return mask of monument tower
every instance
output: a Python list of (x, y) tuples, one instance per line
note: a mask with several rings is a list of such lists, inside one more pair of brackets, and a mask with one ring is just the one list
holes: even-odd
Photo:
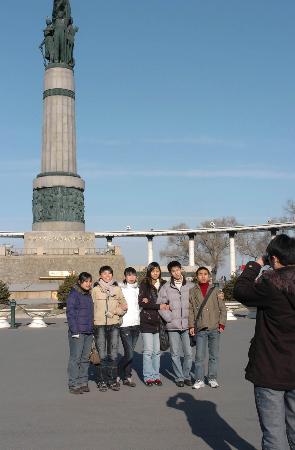
[(44, 103), (42, 157), (41, 172), (34, 181), (33, 188), (33, 231), (84, 231), (85, 227), (84, 220), (84, 195), (85, 183), (77, 173), (76, 150), (75, 94), (74, 73), (75, 60), (73, 55), (75, 35), (78, 30), (73, 24), (69, 0), (54, 0), (52, 20), (46, 19), (47, 26), (44, 31), (44, 40), (40, 47), (44, 56), (45, 73), (43, 99)]
[(40, 47), (43, 57), (45, 69), (43, 97), (44, 106), (43, 121), (41, 170), (33, 182), (33, 222), (32, 231), (24, 233), (24, 252), (11, 258), (8, 254), (0, 255), (0, 279), (10, 283), (25, 283), (26, 288), (32, 284), (43, 292), (42, 283), (47, 280), (53, 282), (51, 277), (66, 272), (79, 272), (86, 271), (96, 277), (100, 266), (107, 265), (113, 266), (115, 277), (121, 277), (125, 266), (125, 261), (118, 247), (112, 246), (96, 250), (95, 232), (85, 232), (84, 207), (84, 196), (85, 184), (77, 172), (76, 147), (75, 98), (74, 70), (75, 64), (74, 53), (75, 37), (78, 29), (74, 24), (69, 0), (53, 0), (52, 18), (47, 18), (43, 41)]
[(25, 233), (25, 249), (37, 249), (39, 254), (47, 254), (54, 249), (74, 249), (83, 255), (83, 249), (95, 249), (95, 234), (85, 232), (84, 209), (84, 196), (85, 184), (77, 172), (76, 145), (75, 94), (74, 69), (75, 64), (74, 53), (75, 36), (79, 29), (74, 24), (71, 12), (70, 0), (54, 0), (53, 5), (52, 18), (47, 18), (44, 33), (44, 39), (40, 46), (45, 68), (43, 99), (44, 106), (43, 112), (42, 154), (41, 171), (33, 183), (33, 220), (32, 233)]

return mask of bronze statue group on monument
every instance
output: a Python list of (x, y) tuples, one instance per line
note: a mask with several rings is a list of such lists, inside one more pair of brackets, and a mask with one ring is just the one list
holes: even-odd
[(52, 20), (48, 18), (46, 20), (46, 27), (44, 31), (44, 39), (40, 46), (44, 60), (44, 64), (47, 65), (47, 61), (51, 64), (62, 63), (74, 67), (75, 62), (73, 54), (75, 39), (75, 35), (78, 31), (78, 27), (73, 26), (73, 19), (71, 16), (71, 9), (69, 0), (54, 0), (54, 3), (52, 15)]

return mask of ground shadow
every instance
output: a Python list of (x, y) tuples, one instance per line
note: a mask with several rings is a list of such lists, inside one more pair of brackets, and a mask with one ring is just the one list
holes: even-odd
[(89, 381), (93, 381), (93, 382), (97, 383), (98, 379), (98, 366), (94, 365), (90, 363), (89, 365), (88, 372), (88, 377)]
[[(142, 357), (142, 353), (139, 353), (135, 351), (134, 353), (132, 365), (132, 370), (136, 372), (140, 380), (143, 381), (143, 372)], [(119, 361), (121, 356), (121, 354), (119, 357)]]
[[(169, 351), (165, 352), (161, 352), (160, 366), (160, 374), (165, 378), (173, 382), (175, 382), (175, 377), (173, 373), (171, 359), (171, 355)], [(133, 365), (133, 369), (137, 374), (139, 378), (139, 379), (143, 381), (143, 354), (135, 351), (134, 354), (133, 362), (132, 367)], [(193, 374), (194, 367), (194, 363), (191, 372)], [(182, 363), (183, 365), (183, 358), (181, 358)]]
[[(169, 380), (174, 382), (175, 380), (173, 373), (171, 362), (171, 356), (170, 352), (162, 352), (160, 362), (160, 374), (165, 378)], [(132, 370), (136, 372), (139, 379), (143, 382), (143, 357), (142, 353), (135, 351), (132, 364)], [(89, 369), (89, 381), (97, 381), (97, 366), (90, 364)], [(118, 359), (118, 363), (123, 355), (119, 352)]]
[(185, 413), (193, 434), (202, 439), (212, 450), (231, 450), (232, 447), (241, 450), (257, 450), (252, 445), (239, 436), (235, 430), (218, 414), (216, 406), (213, 402), (195, 399), (191, 394), (185, 393), (180, 393), (168, 399), (167, 406), (176, 409)]
[[(172, 373), (171, 358), (170, 353), (168, 352), (163, 352), (162, 354), (161, 352), (160, 367), (160, 374), (164, 377), (172, 381), (174, 381), (174, 377)], [(143, 357), (142, 353), (139, 353), (135, 351), (132, 366), (133, 370), (137, 373), (138, 377), (142, 382), (143, 380)]]

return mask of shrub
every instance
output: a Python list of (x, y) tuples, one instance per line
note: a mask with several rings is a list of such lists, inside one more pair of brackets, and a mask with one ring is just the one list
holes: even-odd
[(146, 266), (143, 270), (139, 271), (137, 271), (137, 280), (139, 286), (140, 284), (143, 280), (144, 280), (146, 276), (147, 269)]
[(223, 290), (225, 297), (225, 301), (227, 302), (231, 301), (235, 301), (235, 300), (233, 296), (233, 290), (238, 277), (235, 273), (234, 275), (230, 276), (232, 277), (227, 281), (226, 281), (224, 285)]
[(78, 280), (78, 276), (74, 274), (72, 274), (65, 278), (65, 279), (58, 289), (57, 295), (58, 301), (61, 305), (59, 306), (64, 306), (66, 305), (66, 301), (69, 294), (74, 285), (77, 284)]
[(0, 304), (4, 305), (8, 305), (9, 303), (10, 294), (9, 289), (6, 283), (1, 280), (0, 281)]

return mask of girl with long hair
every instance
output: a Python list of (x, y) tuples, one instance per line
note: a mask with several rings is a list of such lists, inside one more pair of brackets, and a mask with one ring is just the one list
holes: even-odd
[(160, 377), (160, 340), (159, 338), (160, 322), (159, 310), (165, 310), (169, 309), (169, 306), (165, 304), (157, 304), (158, 293), (166, 282), (161, 277), (161, 270), (159, 265), (157, 262), (153, 262), (148, 265), (145, 279), (141, 283), (139, 289), (139, 295), (138, 299), (141, 310), (140, 315), (140, 326), (143, 342), (143, 375), (145, 386), (161, 386), (162, 384)]

